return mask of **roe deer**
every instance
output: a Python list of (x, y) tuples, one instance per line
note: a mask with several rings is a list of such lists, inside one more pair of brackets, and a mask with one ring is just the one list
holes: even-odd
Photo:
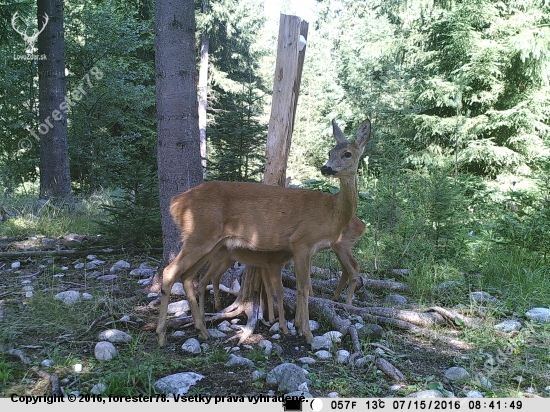
[(160, 347), (165, 345), (166, 318), (171, 288), (177, 279), (181, 278), (193, 316), (195, 327), (206, 340), (209, 336), (196, 300), (193, 283), (194, 275), (203, 264), (210, 260), (224, 247), (228, 249), (242, 249), (265, 252), (287, 252), (293, 256), (295, 267), (297, 298), (295, 321), (296, 328), (310, 344), (313, 338), (309, 325), (308, 295), (310, 288), (311, 259), (314, 252), (336, 243), (356, 212), (358, 198), (357, 181), (357, 170), (360, 159), (370, 135), (370, 121), (366, 120), (360, 125), (354, 142), (349, 142), (333, 120), (333, 133), (337, 144), (329, 153), (329, 161), (320, 169), (324, 176), (334, 176), (340, 180), (340, 191), (333, 195), (312, 190), (289, 188), (253, 183), (223, 182), (218, 181), (206, 182), (172, 198), (170, 212), (182, 232), (183, 244), (179, 254), (163, 271), (162, 295), (156, 332)]
[[(217, 253), (214, 259), (209, 262), (199, 281), (199, 299), (200, 313), (204, 321), (204, 296), (207, 284), (212, 281), (214, 293), (214, 306), (217, 311), (222, 309), (221, 301), (219, 295), (219, 285), (221, 277), (235, 261), (246, 264), (267, 269), (261, 274), (268, 277), (262, 279), (266, 290), (269, 322), (274, 324), (273, 301), (273, 291), (277, 295), (279, 322), (282, 331), (287, 335), (288, 329), (284, 315), (283, 304), (284, 291), (282, 283), (282, 276), (281, 271), (284, 265), (290, 262), (292, 255), (288, 252), (262, 252), (243, 249), (230, 249), (223, 247)], [(352, 253), (353, 246), (366, 230), (366, 226), (357, 216), (353, 216), (350, 222), (343, 231), (338, 240), (332, 247), (342, 267), (342, 276), (332, 299), (338, 301), (342, 290), (349, 279), (349, 283), (346, 304), (351, 305), (359, 272), (359, 266)]]

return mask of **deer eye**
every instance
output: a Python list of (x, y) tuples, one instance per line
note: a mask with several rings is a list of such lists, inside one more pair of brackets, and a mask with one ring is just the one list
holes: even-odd
[(346, 152), (344, 155), (345, 158), (350, 158), (352, 157), (352, 153), (350, 152)]

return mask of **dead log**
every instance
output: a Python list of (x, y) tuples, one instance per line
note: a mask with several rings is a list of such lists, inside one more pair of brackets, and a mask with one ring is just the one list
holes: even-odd
[(43, 256), (47, 257), (52, 256), (84, 256), (90, 254), (107, 254), (150, 253), (150, 252), (155, 253), (162, 254), (162, 248), (154, 248), (150, 249), (140, 248), (134, 249), (75, 249), (52, 251), (35, 250), (33, 251), (9, 252), (0, 252), (0, 259), (24, 258), (29, 257), (38, 257)]

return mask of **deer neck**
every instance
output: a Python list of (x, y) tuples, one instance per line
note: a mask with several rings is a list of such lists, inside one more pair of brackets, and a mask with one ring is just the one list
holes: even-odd
[(343, 227), (347, 225), (356, 212), (358, 201), (358, 196), (357, 179), (355, 175), (350, 176), (344, 176), (340, 177), (340, 190), (335, 196), (336, 210), (338, 214), (337, 218)]

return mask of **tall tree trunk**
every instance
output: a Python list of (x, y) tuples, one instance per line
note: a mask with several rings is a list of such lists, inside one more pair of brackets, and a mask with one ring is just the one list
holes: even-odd
[(38, 27), (42, 27), (46, 15), (50, 18), (44, 30), (38, 37), (38, 54), (43, 55), (47, 58), (38, 61), (39, 83), (40, 182), (40, 197), (58, 203), (72, 204), (73, 200), (71, 186), (68, 147), (67, 124), (67, 90), (65, 72), (63, 13), (64, 0), (38, 0)]
[(155, 46), (157, 118), (158, 148), (158, 171), (161, 220), (163, 236), (163, 255), (162, 270), (177, 254), (181, 246), (180, 232), (169, 212), (170, 201), (173, 196), (183, 192), (203, 182), (201, 165), (196, 80), (197, 76), (195, 62), (196, 51), (195, 40), (195, 17), (193, 0), (157, 0), (155, 5), (156, 19), (156, 29)]
[(201, 162), (203, 173), (203, 178), (206, 179), (206, 172), (207, 164), (206, 157), (207, 145), (206, 134), (207, 112), (207, 84), (208, 68), (209, 46), (209, 38), (205, 31), (201, 37), (201, 55), (199, 77), (198, 87), (199, 89), (199, 105), (198, 109), (200, 140), (200, 146)]
[[(208, 73), (209, 47), (209, 39), (205, 28), (201, 36), (201, 55), (198, 84), (199, 94), (199, 103), (198, 110), (199, 122), (200, 144), (201, 163), (203, 171), (203, 179), (206, 179), (206, 173), (207, 163), (206, 159), (207, 149), (206, 131), (207, 117), (207, 95)], [(209, 0), (203, 0), (202, 13), (207, 14)]]
[[(300, 35), (307, 39), (308, 23), (295, 16), (281, 15), (280, 21), (277, 58), (275, 73), (270, 121), (268, 130), (266, 152), (266, 167), (263, 180), (264, 184), (285, 186), (286, 180), (286, 167), (290, 149), (305, 53), (305, 49), (299, 50), (298, 40)], [(241, 340), (254, 331), (257, 321), (263, 318), (259, 287), (244, 287), (250, 285), (261, 285), (261, 268), (247, 266), (243, 272), (241, 282), (243, 286), (236, 301), (249, 318)]]

